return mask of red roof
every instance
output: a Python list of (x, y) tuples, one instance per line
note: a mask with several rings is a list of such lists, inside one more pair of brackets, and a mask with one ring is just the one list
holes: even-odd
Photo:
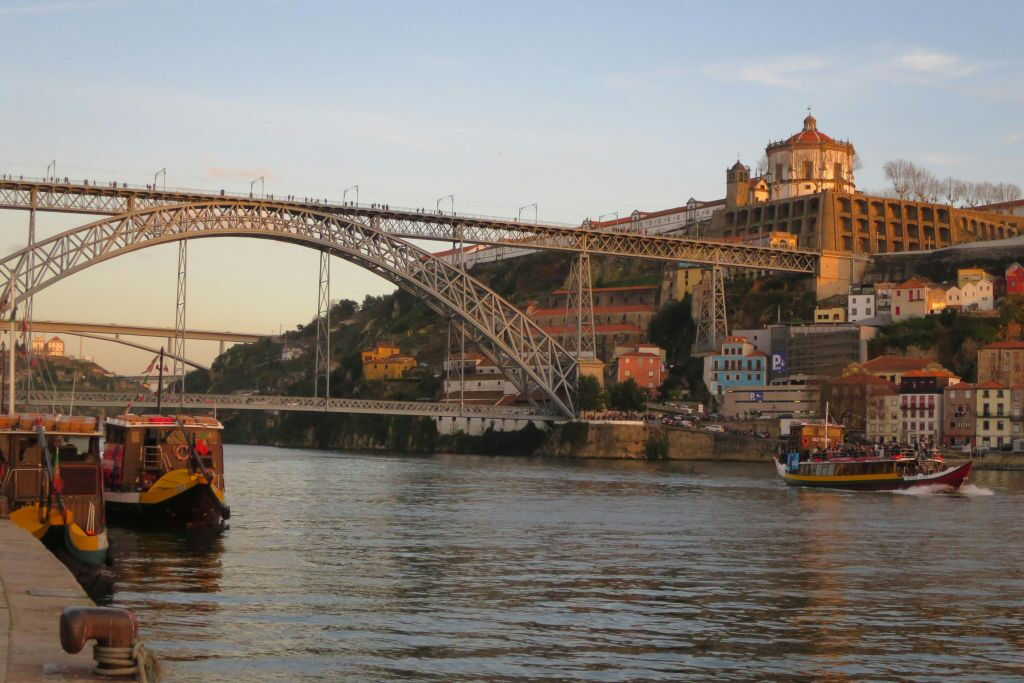
[(1005, 389), (1009, 388), (1008, 386), (991, 380), (986, 382), (977, 384), (976, 383), (975, 388), (980, 389)]
[(958, 376), (945, 370), (912, 370), (907, 372), (903, 373), (903, 377), (945, 377), (954, 378)]
[(1024, 341), (1001, 341), (997, 342), (993, 342), (981, 348), (983, 349), (1024, 349)]
[[(657, 289), (657, 285), (636, 285), (632, 286), (625, 286), (592, 288), (592, 293), (607, 292), (631, 291), (648, 290), (653, 290)], [(556, 295), (563, 294), (567, 294), (569, 290), (563, 289), (558, 289), (552, 293)]]
[(747, 354), (746, 353), (744, 357), (750, 358), (751, 357), (767, 357), (767, 354), (761, 351), (754, 351), (752, 352)]
[(816, 125), (816, 120), (813, 116), (809, 115), (804, 119), (804, 126), (802, 130), (792, 136), (787, 140), (787, 144), (814, 143), (830, 143), (835, 142), (831, 137), (817, 130)]
[(913, 277), (893, 288), (895, 289), (913, 289), (925, 287), (933, 283), (931, 283), (919, 277)]
[(927, 358), (907, 357), (884, 355), (868, 361), (860, 365), (861, 369), (870, 372), (903, 372), (922, 369), (933, 361)]
[[(643, 332), (638, 325), (619, 323), (614, 324), (598, 324), (594, 326), (595, 334), (605, 334), (619, 332), (631, 332), (639, 334)], [(540, 329), (549, 335), (557, 335), (577, 332), (577, 324), (569, 324), (567, 325), (561, 325), (545, 326)]]
[[(629, 305), (596, 306), (592, 309), (595, 315), (601, 314), (639, 312), (649, 312), (653, 313), (655, 309), (654, 305), (644, 304), (631, 304)], [(530, 314), (535, 317), (547, 315), (570, 315), (568, 308), (551, 308), (549, 309), (537, 309)], [(571, 313), (575, 318), (575, 310)]]
[(655, 358), (660, 359), (660, 355), (656, 354), (649, 353), (643, 352), (628, 352), (620, 355), (619, 357), (620, 359), (625, 357), (634, 358)]

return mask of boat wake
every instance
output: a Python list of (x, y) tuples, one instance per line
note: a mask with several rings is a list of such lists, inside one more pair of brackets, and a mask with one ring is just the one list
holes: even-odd
[(920, 486), (904, 489), (893, 490), (887, 492), (899, 495), (918, 496), (923, 496), (940, 494), (945, 495), (956, 495), (968, 497), (982, 497), (994, 495), (994, 491), (990, 489), (971, 484), (965, 484), (958, 490), (954, 490), (948, 486), (937, 484), (928, 486)]

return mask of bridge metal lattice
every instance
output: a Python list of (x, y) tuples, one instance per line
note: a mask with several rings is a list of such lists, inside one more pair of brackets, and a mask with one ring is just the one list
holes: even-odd
[[(456, 403), (334, 398), (227, 394), (177, 394), (166, 392), (161, 396), (164, 406), (177, 404), (185, 409), (206, 411), (223, 410), (264, 410), (314, 412), (362, 413), (438, 417), (476, 417), (480, 418), (555, 421), (565, 420), (567, 416), (552, 412), (539, 413), (526, 408), (472, 404), (461, 405)], [(21, 392), (15, 397), (18, 404), (25, 405), (48, 406), (57, 408), (70, 406), (126, 408), (155, 407), (157, 403), (155, 394), (147, 392), (52, 392), (35, 390), (29, 393)]]
[[(48, 238), (0, 260), (0, 283), (5, 283), (14, 305), (46, 287), (92, 265), (154, 245), (204, 237), (231, 236), (266, 238), (322, 249), (361, 266), (422, 298), (426, 304), (444, 316), (456, 316), (477, 348), (494, 361), (527, 398), (541, 393), (561, 415), (574, 416), (575, 359), (527, 316), (463, 270), (450, 265), (426, 251), (381, 230), (340, 216), (289, 205), (226, 199), (218, 201), (167, 206), (113, 216)], [(23, 290), (15, 286), (19, 278), (27, 285)]]
[(322, 249), (319, 254), (319, 268), (318, 309), (316, 327), (316, 342), (314, 368), (314, 397), (320, 396), (320, 389), (322, 384), (324, 397), (330, 397), (330, 253)]
[(575, 318), (576, 334), (571, 336), (572, 342), (567, 348), (579, 359), (595, 359), (597, 350), (593, 303), (590, 255), (582, 251), (572, 262), (567, 285), (567, 311), (572, 312)]
[(724, 279), (721, 267), (714, 267), (702, 271), (703, 275), (702, 280), (696, 289), (694, 298), (691, 305), (691, 312), (696, 322), (696, 336), (693, 348), (694, 353), (710, 353), (716, 351), (728, 333)]
[[(307, 210), (333, 214), (382, 232), (408, 238), (568, 251), (659, 260), (680, 261), (728, 267), (808, 273), (816, 272), (820, 255), (813, 251), (794, 250), (676, 237), (610, 231), (543, 222), (522, 223), (516, 220), (461, 214), (443, 214), (414, 209), (384, 208), (355, 205), (244, 199), (268, 206), (288, 206), (295, 210)], [(0, 181), (0, 209), (30, 209), (34, 191), (37, 210), (44, 211), (113, 215), (172, 205), (234, 199), (192, 190), (158, 190), (9, 179)]]

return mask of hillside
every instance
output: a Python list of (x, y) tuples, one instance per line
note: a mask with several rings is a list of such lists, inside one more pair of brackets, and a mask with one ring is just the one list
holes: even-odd
[[(131, 391), (138, 387), (135, 383), (118, 378), (111, 372), (91, 361), (63, 356), (38, 356), (33, 358), (32, 383), (36, 389), (50, 391), (99, 391), (112, 392)], [(22, 373), (21, 363), (19, 363), (19, 373)]]

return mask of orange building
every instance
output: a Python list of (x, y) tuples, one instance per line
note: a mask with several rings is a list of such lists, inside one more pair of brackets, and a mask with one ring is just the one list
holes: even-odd
[(364, 378), (368, 381), (377, 381), (391, 379), (401, 379), (406, 371), (410, 368), (415, 367), (417, 363), (414, 357), (401, 354), (398, 345), (386, 343), (380, 343), (373, 349), (361, 351)]

